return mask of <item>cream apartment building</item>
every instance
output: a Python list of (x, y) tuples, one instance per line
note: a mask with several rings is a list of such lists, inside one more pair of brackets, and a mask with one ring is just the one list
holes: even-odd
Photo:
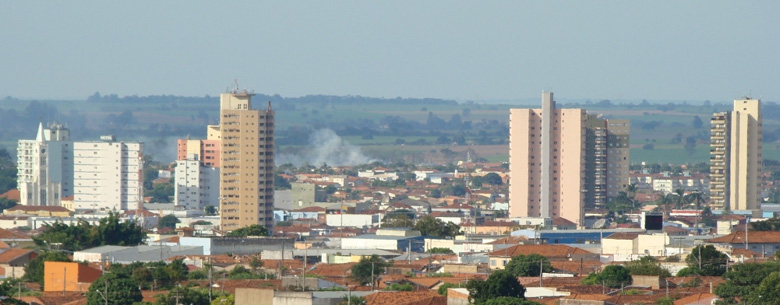
[(734, 100), (733, 110), (729, 112), (715, 113), (711, 120), (711, 157), (710, 194), (711, 204), (720, 207), (728, 207), (733, 210), (751, 210), (756, 211), (760, 208), (761, 196), (760, 176), (762, 171), (762, 125), (761, 104), (760, 100), (748, 98)]
[(605, 204), (608, 197), (615, 196), (627, 186), (629, 165), (629, 137), (630, 125), (627, 120), (607, 120), (595, 115), (588, 115), (584, 109), (558, 109), (552, 92), (543, 92), (541, 109), (510, 109), (510, 185), (509, 189), (510, 203), (510, 217), (543, 217), (547, 218), (562, 217), (582, 226), (585, 206), (599, 206)]
[(270, 228), (273, 224), (274, 168), (274, 113), (269, 102), (265, 110), (254, 110), (251, 103), (252, 93), (234, 91), (220, 95), (220, 117), (219, 136), (211, 133), (217, 132), (209, 127), (210, 138), (219, 138), (221, 143), (220, 170), (220, 212), (222, 229), (229, 231), (256, 224)]
[(74, 191), (74, 206), (76, 210), (102, 210), (121, 211), (143, 209), (143, 143), (116, 141), (115, 136), (102, 136), (101, 141), (85, 142), (77, 142), (73, 143)]

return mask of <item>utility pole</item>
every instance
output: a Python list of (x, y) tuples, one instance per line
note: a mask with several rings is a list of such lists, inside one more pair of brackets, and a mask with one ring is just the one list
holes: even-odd
[(105, 288), (104, 286), (105, 293), (104, 297), (105, 303), (105, 305), (108, 305), (108, 283), (106, 278), (105, 280)]
[(543, 279), (543, 260), (541, 260), (539, 261), (540, 265), (539, 283), (539, 287), (542, 287)]
[(67, 275), (67, 267), (65, 267), (63, 271), (64, 271), (63, 278), (62, 295), (65, 296), (66, 287)]
[(371, 267), (371, 279), (372, 283), (371, 284), (372, 291), (374, 291), (374, 287), (375, 283), (374, 278), (374, 263), (372, 260)]
[(212, 276), (212, 269), (213, 269), (211, 265), (211, 256), (209, 256), (208, 259), (208, 269), (209, 287), (209, 300), (213, 299), (212, 298), (213, 279)]
[(703, 245), (699, 245), (698, 250), (699, 250), (698, 253), (698, 258), (699, 270), (701, 270), (702, 266), (701, 249)]
[(308, 243), (306, 242), (304, 242), (304, 252), (303, 271), (303, 280), (302, 289), (305, 293), (306, 289), (306, 279), (307, 259), (307, 253)]

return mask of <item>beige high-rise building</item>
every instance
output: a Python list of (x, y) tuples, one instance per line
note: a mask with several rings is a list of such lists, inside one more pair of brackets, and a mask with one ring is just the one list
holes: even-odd
[(721, 113), (715, 113), (711, 121), (711, 169), (710, 190), (711, 204), (720, 207), (728, 207), (733, 210), (751, 210), (756, 211), (760, 209), (761, 197), (762, 147), (762, 121), (760, 100), (748, 98), (734, 100), (734, 107), (731, 112)]
[[(220, 175), (220, 207), (221, 229), (229, 231), (256, 224), (270, 228), (273, 224), (274, 168), (274, 113), (269, 102), (266, 110), (254, 110), (251, 104), (252, 93), (234, 91), (220, 95), (220, 113), (219, 138), (221, 138)], [(209, 128), (210, 138), (217, 137), (215, 128)]]
[(551, 92), (542, 93), (542, 109), (510, 109), (510, 185), (509, 189), (510, 207), (510, 217), (563, 217), (582, 226), (586, 204), (594, 206), (605, 204), (607, 197), (614, 196), (627, 186), (629, 158), (628, 149), (628, 135), (631, 125), (625, 120), (606, 120), (594, 115), (588, 115), (584, 109), (557, 109)]

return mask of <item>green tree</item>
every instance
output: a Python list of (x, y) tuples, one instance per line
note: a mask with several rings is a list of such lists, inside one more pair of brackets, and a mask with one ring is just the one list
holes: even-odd
[(780, 271), (776, 271), (771, 273), (765, 278), (761, 282), (757, 288), (748, 296), (747, 304), (770, 305), (777, 304), (780, 299)]
[(163, 216), (158, 223), (158, 227), (159, 229), (166, 228), (174, 229), (176, 228), (176, 224), (181, 222), (175, 215), (171, 214)]
[(208, 290), (204, 289), (197, 289), (189, 287), (185, 287), (177, 286), (170, 290), (169, 294), (162, 294), (157, 296), (156, 305), (182, 304), (203, 305), (210, 305), (212, 301), (209, 299)]
[(437, 189), (434, 189), (430, 191), (430, 196), (433, 198), (441, 198), (442, 194), (441, 190)]
[(485, 301), (482, 305), (542, 305), (537, 302), (530, 301), (526, 299), (511, 297), (501, 296), (503, 297), (498, 297)]
[(442, 286), (441, 284), (437, 290), (437, 293), (444, 296), (447, 296), (447, 292), (449, 288), (453, 288), (460, 287), (456, 284), (452, 283), (443, 283)]
[(211, 205), (207, 205), (204, 209), (204, 213), (208, 216), (212, 216), (217, 215), (217, 210), (215, 206)]
[(366, 303), (365, 299), (364, 297), (352, 296), (350, 297), (349, 295), (345, 294), (342, 299), (342, 302), (338, 303), (338, 305), (365, 305)]
[(28, 303), (20, 301), (15, 298), (17, 295), (17, 290), (18, 280), (3, 280), (0, 284), (0, 299), (2, 299), (2, 304), (17, 305), (27, 305)]
[(582, 284), (589, 285), (604, 285), (613, 288), (618, 288), (631, 283), (631, 276), (628, 269), (619, 265), (611, 265), (606, 267), (605, 267), (603, 271), (589, 274), (586, 278), (582, 280)]
[(262, 260), (261, 260), (259, 256), (254, 256), (250, 259), (249, 264), (249, 265), (253, 273), (258, 273), (263, 266), (264, 264)]
[(529, 276), (539, 276), (541, 272), (552, 272), (553, 270), (551, 263), (546, 257), (538, 254), (532, 254), (528, 255), (520, 255), (512, 257), (512, 258), (504, 268), (516, 277)]
[(481, 305), (487, 301), (496, 298), (501, 297), (524, 298), (525, 288), (518, 282), (517, 278), (505, 270), (497, 270), (490, 275), (485, 281), (477, 280), (472, 280), (468, 282), (467, 287), (469, 291), (469, 301), (474, 304)]
[(411, 284), (411, 283), (406, 282), (408, 283), (393, 283), (386, 287), (386, 290), (393, 291), (412, 291), (415, 289), (414, 288)]
[(235, 305), (235, 295), (233, 294), (228, 294), (224, 295), (221, 295), (215, 298), (211, 303), (211, 305)]
[(226, 236), (231, 237), (237, 237), (258, 236), (268, 236), (268, 230), (263, 225), (255, 224), (229, 232)]
[(0, 198), (0, 213), (1, 213), (6, 209), (12, 208), (18, 204), (16, 201), (8, 199), (9, 198)]
[(780, 263), (774, 262), (766, 263), (743, 263), (732, 266), (729, 271), (723, 274), (725, 282), (718, 285), (715, 290), (715, 294), (722, 299), (725, 304), (736, 304), (738, 300), (745, 300), (752, 292), (756, 291), (761, 282), (771, 274), (780, 271)]
[(483, 176), (483, 181), (486, 183), (493, 185), (501, 185), (503, 184), (503, 180), (500, 175), (499, 175), (495, 173), (489, 173)]
[[(104, 274), (100, 277), (91, 285), (87, 294), (87, 305), (102, 305), (106, 303), (104, 296), (108, 299), (110, 304), (123, 305), (132, 305), (133, 303), (140, 302), (143, 298), (139, 288), (139, 284), (123, 273), (109, 273)], [(106, 282), (108, 286), (106, 290)]]
[(650, 256), (645, 256), (637, 260), (629, 262), (625, 266), (629, 271), (631, 275), (647, 275), (665, 277), (672, 277), (669, 271), (661, 266), (658, 260)]
[(44, 278), (44, 262), (48, 261), (59, 262), (70, 262), (71, 260), (67, 255), (61, 252), (53, 251), (45, 251), (40, 253), (37, 257), (30, 261), (24, 268), (25, 274), (23, 279), (30, 282), (34, 282), (39, 283), (42, 287), (44, 284), (43, 280)]
[(690, 269), (700, 269), (700, 275), (709, 276), (719, 276), (725, 273), (725, 269), (728, 258), (725, 254), (715, 249), (713, 245), (702, 245), (694, 248), (691, 253), (687, 256), (685, 261)]
[(392, 266), (392, 262), (386, 262), (384, 261), (376, 255), (372, 255), (371, 257), (362, 257), (358, 263), (352, 266), (351, 270), (352, 278), (357, 281), (362, 285), (368, 284), (372, 282), (372, 278), (375, 280), (379, 279), (377, 275), (385, 273), (386, 268)]
[(413, 229), (420, 231), (423, 236), (440, 237), (454, 237), (460, 233), (460, 227), (452, 222), (445, 223), (441, 220), (430, 216), (426, 216), (419, 219), (415, 225)]
[(175, 193), (175, 188), (173, 183), (158, 183), (153, 185), (152, 190), (146, 193), (146, 195), (151, 196), (151, 202), (162, 203), (171, 203), (171, 197), (173, 197)]

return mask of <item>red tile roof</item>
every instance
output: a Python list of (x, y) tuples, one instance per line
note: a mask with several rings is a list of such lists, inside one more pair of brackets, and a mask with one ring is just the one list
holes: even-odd
[(418, 291), (414, 292), (408, 291), (410, 292), (378, 292), (365, 296), (366, 305), (447, 305), (447, 298), (431, 291)]
[(566, 257), (575, 254), (593, 254), (590, 252), (582, 249), (564, 245), (518, 245), (495, 251), (489, 253), (490, 256), (512, 256), (523, 255), (538, 254), (547, 257)]
[(14, 231), (4, 229), (0, 229), (0, 240), (19, 239), (25, 239), (27, 240), (32, 239), (28, 236)]
[(20, 200), (20, 191), (17, 189), (12, 189), (2, 194), (0, 194), (0, 198), (6, 198), (10, 200), (15, 200), (13, 201), (19, 202)]
[(34, 253), (31, 255), (36, 255), (33, 250), (25, 249), (14, 248), (10, 248), (0, 253), (0, 264), (6, 264), (18, 258), (26, 255), (30, 255), (30, 253)]
[[(780, 243), (780, 231), (748, 231), (747, 237), (749, 243)], [(715, 243), (738, 244), (745, 244), (745, 232), (735, 232), (728, 235), (723, 236), (714, 238), (706, 241), (709, 243)]]

